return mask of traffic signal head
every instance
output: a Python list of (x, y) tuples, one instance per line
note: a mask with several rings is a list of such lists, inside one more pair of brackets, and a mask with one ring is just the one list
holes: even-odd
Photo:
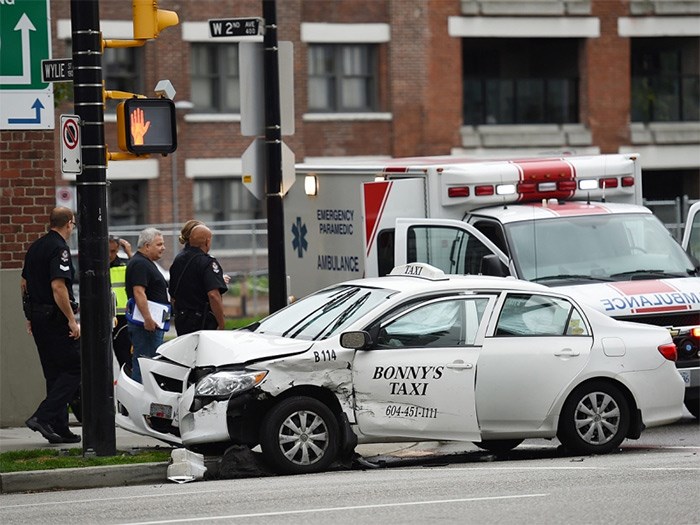
[(147, 39), (153, 39), (157, 38), (161, 30), (179, 24), (178, 14), (174, 12), (166, 10), (158, 9), (157, 0), (133, 0), (133, 35), (136, 40)]
[(138, 155), (154, 153), (163, 155), (174, 152), (177, 147), (176, 124), (176, 114), (174, 101), (163, 98), (132, 98), (120, 103), (117, 108), (117, 121), (119, 146), (122, 151), (127, 151)]

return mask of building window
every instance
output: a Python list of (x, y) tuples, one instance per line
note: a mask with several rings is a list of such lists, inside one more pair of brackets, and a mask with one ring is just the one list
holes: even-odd
[(465, 125), (506, 124), (574, 123), (579, 121), (578, 72), (578, 41), (573, 39), (472, 39), (463, 39), (464, 111), (464, 121)]
[(700, 78), (698, 74), (699, 66), (698, 38), (638, 38), (632, 40), (631, 49), (632, 97), (632, 122), (643, 122), (694, 121), (700, 120)]
[(377, 110), (377, 82), (376, 45), (367, 45), (310, 44), (308, 48), (308, 68), (309, 73), (308, 90), (308, 107), (310, 111), (323, 112), (360, 112)]
[[(264, 218), (265, 215), (261, 203), (243, 185), (241, 179), (221, 178), (214, 178), (208, 179), (195, 179), (193, 187), (194, 203), (194, 214), (196, 218), (208, 224), (219, 222), (238, 221), (246, 221)], [(233, 236), (220, 235), (214, 237), (213, 244), (215, 248), (238, 248), (237, 243), (243, 242), (245, 239), (237, 239)]]
[(109, 220), (110, 228), (116, 228), (123, 226), (141, 225), (146, 224), (146, 206), (147, 184), (147, 180), (112, 180), (108, 187), (108, 198)]
[(191, 99), (194, 105), (193, 111), (204, 112), (240, 113), (240, 94), (238, 44), (208, 44), (192, 43), (191, 48)]
[[(141, 94), (143, 90), (142, 76), (140, 72), (141, 57), (140, 48), (105, 48), (103, 55), (103, 73), (105, 89), (122, 91), (130, 93)], [(116, 105), (122, 101), (119, 99), (107, 99), (106, 104), (105, 111), (113, 114), (116, 110)]]

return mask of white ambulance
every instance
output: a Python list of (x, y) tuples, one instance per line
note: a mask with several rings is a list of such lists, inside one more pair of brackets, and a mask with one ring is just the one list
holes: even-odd
[(686, 253), (649, 209), (642, 206), (641, 172), (638, 154), (618, 154), (505, 160), (478, 160), (455, 157), (422, 157), (333, 165), (298, 164), (296, 182), (285, 197), (286, 259), (290, 295), (299, 298), (328, 285), (355, 278), (387, 275), (394, 266), (414, 262), (425, 262), (449, 273), (507, 275), (556, 287), (615, 318), (668, 327), (678, 348), (677, 366), (686, 384), (686, 406), (696, 418), (700, 413), (700, 369), (700, 263)]

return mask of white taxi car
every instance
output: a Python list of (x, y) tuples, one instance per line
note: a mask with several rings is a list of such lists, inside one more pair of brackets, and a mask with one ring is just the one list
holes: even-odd
[(279, 473), (303, 473), (324, 470), (335, 460), (351, 456), (357, 443), (442, 440), (472, 441), (487, 450), (504, 451), (518, 446), (525, 438), (557, 438), (573, 453), (593, 454), (611, 452), (626, 438), (638, 438), (643, 428), (670, 423), (681, 418), (684, 384), (674, 365), (676, 351), (667, 329), (617, 321), (538, 284), (508, 278), (449, 276), (424, 263), (396, 267), (390, 276), (351, 281), (319, 291), (245, 329), (234, 331), (203, 331), (179, 337), (160, 346), (156, 359), (141, 359), (143, 386), (122, 372), (117, 383), (118, 426), (205, 453), (220, 453), (231, 444), (261, 446), (264, 458)]

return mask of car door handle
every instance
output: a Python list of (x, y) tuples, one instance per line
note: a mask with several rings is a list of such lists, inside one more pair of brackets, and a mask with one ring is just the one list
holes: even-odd
[(571, 357), (580, 355), (580, 351), (572, 349), (573, 348), (564, 348), (556, 352), (554, 352), (554, 355), (560, 357)]
[(470, 363), (465, 363), (460, 360), (458, 360), (454, 362), (446, 365), (446, 368), (455, 369), (472, 369), (473, 365)]

